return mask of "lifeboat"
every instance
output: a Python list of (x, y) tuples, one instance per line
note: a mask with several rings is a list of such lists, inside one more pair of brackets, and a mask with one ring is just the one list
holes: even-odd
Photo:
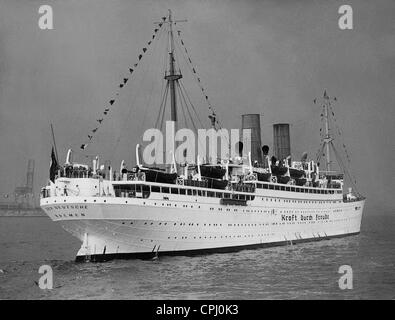
[(297, 186), (301, 186), (305, 185), (307, 180), (305, 179), (307, 178), (294, 178), (295, 182)]
[(305, 174), (304, 170), (300, 170), (293, 168), (289, 168), (289, 173), (291, 178), (296, 179), (301, 178), (305, 176)]
[(164, 171), (164, 170), (157, 168), (147, 168), (143, 167), (145, 168), (137, 168), (139, 169), (134, 171), (138, 172), (139, 171), (145, 173), (145, 180), (151, 182), (174, 184), (175, 184), (178, 176), (177, 173), (169, 173)]
[(204, 179), (207, 181), (207, 187), (210, 188), (215, 189), (219, 189), (223, 190), (227, 187), (228, 183), (228, 180), (226, 180), (210, 178), (205, 177)]
[(261, 181), (268, 182), (270, 181), (271, 173), (262, 172), (254, 171), (252, 172), (257, 174), (257, 177), (260, 182)]
[(282, 176), (287, 173), (288, 168), (284, 166), (278, 166), (272, 165), (271, 168), (272, 174), (278, 176)]
[(226, 172), (226, 169), (222, 168), (221, 166), (211, 165), (200, 165), (200, 170), (202, 178), (203, 177), (207, 177), (217, 179), (222, 179)]
[(291, 178), (288, 176), (279, 176), (278, 174), (277, 179), (277, 183), (286, 184), (290, 181)]

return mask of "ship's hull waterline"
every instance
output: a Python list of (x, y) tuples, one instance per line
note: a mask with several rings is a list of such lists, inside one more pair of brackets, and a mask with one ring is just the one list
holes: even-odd
[(303, 201), (290, 205), (280, 201), (263, 205), (257, 200), (252, 201), (246, 206), (237, 206), (198, 202), (192, 198), (184, 202), (155, 199), (133, 199), (102, 197), (72, 197), (53, 197), (42, 199), (41, 206), (51, 219), (59, 223), (67, 231), (82, 241), (82, 245), (76, 256), (76, 261), (105, 261), (117, 258), (151, 258), (157, 255), (192, 255), (219, 252), (230, 252), (245, 249), (292, 244), (359, 234), (360, 230), (364, 200), (349, 202), (323, 203), (304, 205)]

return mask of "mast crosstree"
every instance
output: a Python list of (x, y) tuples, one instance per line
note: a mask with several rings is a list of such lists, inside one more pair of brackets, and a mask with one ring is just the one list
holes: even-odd
[(177, 73), (175, 69), (174, 44), (173, 25), (180, 22), (187, 22), (187, 20), (173, 20), (172, 13), (169, 8), (168, 15), (168, 19), (164, 22), (168, 24), (169, 28), (170, 51), (169, 52), (169, 70), (163, 78), (167, 80), (170, 91), (171, 118), (171, 121), (174, 121), (176, 126), (178, 117), (177, 116), (177, 102), (176, 89), (176, 85), (178, 85), (178, 80), (182, 78), (181, 72)]

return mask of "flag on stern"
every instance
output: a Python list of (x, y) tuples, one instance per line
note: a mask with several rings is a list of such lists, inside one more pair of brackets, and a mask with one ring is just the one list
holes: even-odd
[(50, 172), (50, 179), (53, 183), (55, 179), (56, 172), (58, 169), (58, 165), (56, 157), (53, 146), (52, 148), (51, 155)]

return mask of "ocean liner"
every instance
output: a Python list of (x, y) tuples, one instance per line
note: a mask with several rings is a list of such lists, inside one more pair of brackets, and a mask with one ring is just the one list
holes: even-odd
[[(194, 163), (152, 167), (142, 164), (137, 145), (136, 152), (136, 166), (129, 170), (123, 160), (118, 171), (109, 166), (99, 165), (99, 157), (94, 158), (88, 165), (74, 162), (71, 148), (67, 153), (66, 163), (60, 166), (55, 143), (52, 149), (50, 176), (48, 183), (41, 191), (40, 205), (51, 219), (80, 240), (82, 244), (76, 256), (76, 261), (105, 261), (116, 258), (152, 258), (162, 255), (190, 255), (214, 252), (228, 252), (267, 246), (284, 245), (359, 234), (365, 199), (356, 191), (356, 186), (346, 187), (346, 180), (354, 181), (336, 149), (331, 129), (332, 99), (325, 93), (322, 100), (322, 142), (316, 160), (310, 160), (305, 153), (299, 161), (294, 161), (290, 156), (289, 137), (284, 147), (283, 138), (290, 135), (285, 124), (274, 125), (274, 155), (270, 156), (269, 146), (260, 144), (260, 129), (252, 133), (259, 136), (251, 145), (251, 152), (243, 156), (243, 143), (238, 144), (240, 153), (237, 157), (207, 161), (198, 157)], [(181, 82), (182, 74), (175, 67), (175, 42), (173, 29), (178, 21), (173, 20), (170, 12), (158, 23), (152, 41), (162, 28), (169, 40), (169, 62), (164, 78), (166, 86), (162, 103), (166, 104), (168, 91), (170, 93), (171, 122), (177, 123), (178, 97), (180, 102), (187, 103)], [(211, 125), (215, 130), (219, 123), (213, 108), (209, 103)], [(245, 115), (242, 122), (259, 122), (259, 115)], [(331, 153), (335, 154), (340, 170), (334, 170)], [(164, 106), (161, 105), (162, 116), (157, 118), (163, 122)], [(90, 142), (97, 128), (88, 136)], [(120, 87), (124, 86), (129, 78), (125, 78)], [(196, 74), (195, 68), (191, 67), (192, 73)], [(86, 143), (80, 148), (85, 150)], [(143, 54), (149, 49), (143, 48)], [(115, 102), (111, 99), (110, 106)]]

